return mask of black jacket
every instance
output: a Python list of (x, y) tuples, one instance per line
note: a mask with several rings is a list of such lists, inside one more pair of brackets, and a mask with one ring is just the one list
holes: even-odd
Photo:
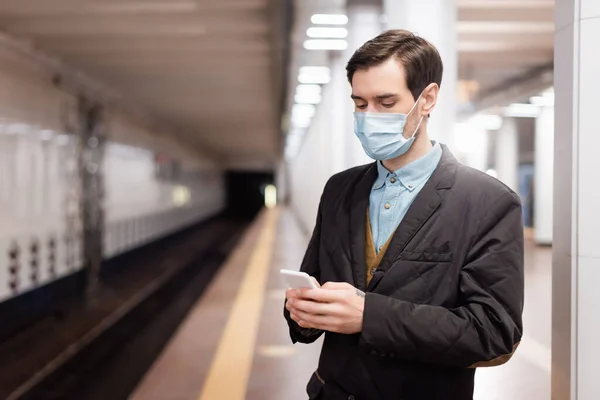
[[(321, 197), (315, 229), (300, 269), (315, 277), (322, 284), (328, 281), (348, 282), (366, 292), (362, 332), (353, 336), (326, 332), (318, 369), (309, 382), (307, 389), (310, 399), (333, 400), (341, 399), (430, 400), (472, 400), (475, 367), (501, 364), (509, 358), (521, 339), (524, 289), (522, 212), (519, 197), (496, 179), (459, 163), (445, 146), (443, 154), (438, 166), (417, 197), (399, 226), (370, 284), (366, 288), (365, 234), (366, 216), (370, 192), (377, 175), (376, 163), (350, 169), (330, 178)], [(284, 309), (293, 342), (312, 343), (324, 332), (299, 327)]]

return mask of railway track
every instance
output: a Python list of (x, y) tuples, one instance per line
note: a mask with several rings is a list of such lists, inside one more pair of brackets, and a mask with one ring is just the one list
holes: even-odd
[(188, 231), (176, 240), (166, 240), (127, 256), (118, 262), (130, 265), (119, 273), (119, 266), (113, 266), (105, 279), (101, 298), (92, 306), (85, 308), (77, 304), (63, 318), (44, 321), (15, 338), (0, 345), (0, 354), (4, 355), (0, 363), (0, 397), (8, 400), (25, 399), (45, 400), (50, 399), (126, 399), (146, 372), (234, 246), (247, 223), (223, 218), (218, 218)]

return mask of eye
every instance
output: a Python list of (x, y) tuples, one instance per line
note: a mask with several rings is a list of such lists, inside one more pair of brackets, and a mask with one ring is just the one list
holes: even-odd
[(356, 105), (356, 108), (360, 110), (363, 110), (367, 108), (367, 104), (359, 104), (361, 105)]
[(395, 103), (382, 103), (382, 106), (386, 108), (391, 108), (395, 106), (397, 104)]

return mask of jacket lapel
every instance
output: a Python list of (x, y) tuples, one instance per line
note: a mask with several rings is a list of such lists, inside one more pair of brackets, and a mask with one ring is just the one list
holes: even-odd
[(352, 196), (350, 215), (350, 239), (351, 261), (352, 273), (354, 281), (354, 286), (364, 291), (366, 288), (366, 257), (365, 250), (366, 228), (366, 217), (369, 204), (369, 200), (372, 187), (377, 177), (377, 167), (374, 162), (359, 179), (353, 191)]
[(440, 206), (442, 203), (442, 197), (440, 191), (452, 187), (458, 162), (450, 152), (446, 146), (442, 145), (442, 157), (437, 167), (432, 175), (421, 190), (408, 210), (391, 240), (390, 244), (386, 253), (383, 257), (377, 272), (370, 282), (369, 291), (377, 284), (384, 274), (391, 266), (412, 239)]

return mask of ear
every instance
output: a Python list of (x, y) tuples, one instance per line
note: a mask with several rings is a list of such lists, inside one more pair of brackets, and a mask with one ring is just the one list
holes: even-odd
[(439, 91), (439, 86), (435, 83), (430, 83), (424, 90), (421, 97), (419, 107), (421, 111), (421, 115), (425, 115), (429, 116), (433, 110), (437, 102)]

